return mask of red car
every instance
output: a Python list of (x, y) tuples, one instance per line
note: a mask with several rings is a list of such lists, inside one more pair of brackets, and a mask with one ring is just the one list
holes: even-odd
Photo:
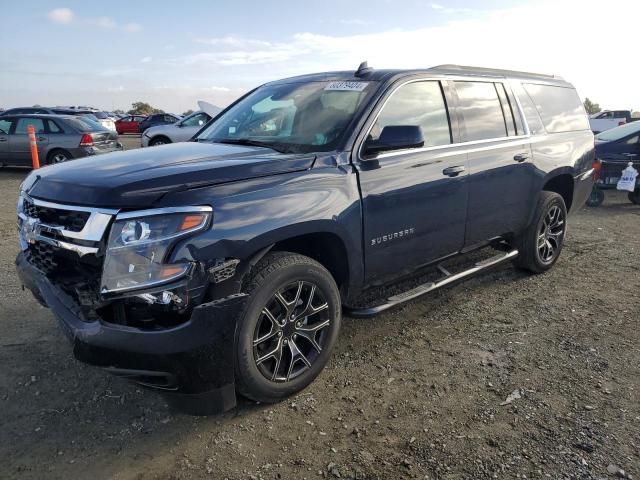
[(115, 122), (116, 130), (118, 134), (124, 134), (128, 133), (135, 134), (140, 134), (139, 123), (147, 117), (143, 115), (130, 115), (124, 117), (120, 119)]

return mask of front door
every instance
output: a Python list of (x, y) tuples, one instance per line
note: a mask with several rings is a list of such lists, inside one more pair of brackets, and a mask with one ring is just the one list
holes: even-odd
[[(365, 269), (368, 281), (376, 282), (411, 271), (425, 264), (459, 251), (463, 247), (467, 206), (468, 182), (466, 153), (452, 144), (452, 130), (442, 86), (438, 81), (419, 80), (407, 83), (394, 90), (387, 99), (364, 140), (378, 140), (385, 126), (420, 126), (425, 144), (421, 147), (383, 153), (369, 159), (359, 157), (354, 163), (358, 171), (363, 201)], [(453, 128), (457, 136), (457, 123)]]
[(32, 165), (30, 142), (27, 129), (29, 125), (34, 125), (38, 152), (40, 159), (40, 163), (44, 164), (45, 159), (41, 157), (46, 150), (48, 142), (48, 137), (43, 119), (35, 117), (19, 117), (15, 123), (15, 127), (9, 136), (9, 155), (11, 158), (11, 162), (17, 165)]

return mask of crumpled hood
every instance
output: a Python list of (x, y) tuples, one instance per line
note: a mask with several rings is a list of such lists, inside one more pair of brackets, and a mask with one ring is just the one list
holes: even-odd
[(91, 206), (119, 208), (131, 207), (135, 208), (148, 207), (169, 191), (207, 185), (212, 185), (308, 169), (312, 166), (315, 158), (314, 154), (282, 154), (267, 148), (248, 146), (188, 142), (100, 155), (71, 161), (33, 171), (23, 186), (31, 196), (53, 202)]

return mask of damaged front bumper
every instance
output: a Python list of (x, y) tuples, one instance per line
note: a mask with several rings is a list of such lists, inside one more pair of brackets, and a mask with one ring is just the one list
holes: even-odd
[(103, 368), (111, 373), (127, 378), (145, 386), (161, 391), (168, 401), (184, 411), (196, 414), (210, 414), (228, 410), (236, 406), (233, 357), (235, 328), (245, 298), (244, 294), (236, 294), (194, 307), (188, 320), (175, 326), (154, 330), (145, 330), (123, 325), (109, 323), (102, 320), (87, 320), (75, 300), (55, 285), (26, 259), (24, 253), (20, 253), (16, 260), (17, 269), (23, 285), (30, 289), (36, 298), (52, 310), (73, 346), (74, 356), (82, 362)]

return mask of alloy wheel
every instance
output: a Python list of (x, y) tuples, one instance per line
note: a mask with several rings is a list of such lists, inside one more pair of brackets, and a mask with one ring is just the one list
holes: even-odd
[(543, 222), (538, 233), (538, 237), (537, 246), (540, 259), (543, 263), (551, 263), (557, 256), (561, 248), (565, 230), (565, 217), (563, 211), (557, 205), (553, 205), (548, 211), (544, 218)]
[(299, 376), (311, 367), (325, 346), (327, 329), (331, 322), (328, 303), (320, 289), (313, 283), (305, 281), (297, 281), (287, 285), (273, 295), (261, 311), (253, 337), (253, 352), (255, 364), (263, 376), (274, 382), (288, 382)]
[(64, 162), (68, 159), (66, 155), (62, 153), (56, 153), (56, 154), (52, 156), (52, 161), (51, 163), (55, 164)]

